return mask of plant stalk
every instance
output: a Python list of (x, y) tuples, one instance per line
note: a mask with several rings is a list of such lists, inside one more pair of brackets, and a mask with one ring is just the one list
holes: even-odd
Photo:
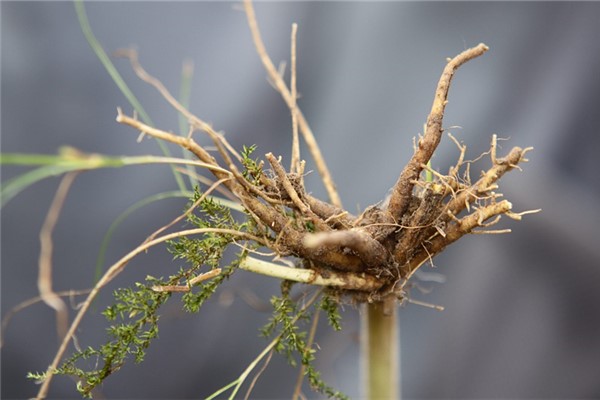
[(361, 351), (364, 398), (370, 400), (400, 399), (400, 367), (399, 360), (400, 352), (397, 308), (391, 303), (388, 308), (385, 302), (365, 304), (362, 315), (361, 326)]

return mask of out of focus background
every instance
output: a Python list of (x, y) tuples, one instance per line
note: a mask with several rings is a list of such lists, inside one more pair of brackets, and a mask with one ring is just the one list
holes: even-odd
[[(543, 213), (501, 223), (512, 235), (467, 237), (451, 247), (424, 270), (444, 275), (445, 283), (422, 282), (414, 298), (446, 307), (443, 312), (409, 304), (400, 310), (402, 391), (404, 398), (600, 398), (600, 248), (598, 239), (600, 186), (598, 159), (600, 148), (600, 3), (547, 2), (384, 2), (259, 2), (254, 6), (267, 48), (275, 63), (288, 60), (291, 23), (298, 22), (298, 101), (319, 141), (346, 208), (354, 212), (383, 199), (412, 153), (412, 137), (421, 133), (445, 59), (483, 41), (491, 51), (460, 68), (452, 85), (445, 123), (454, 136), (468, 145), (471, 159), (488, 149), (492, 133), (503, 137), (501, 155), (516, 146), (535, 146), (522, 170), (509, 173), (499, 184), (516, 211), (541, 208)], [(187, 59), (196, 66), (191, 89), (191, 110), (223, 132), (234, 146), (257, 144), (259, 156), (271, 151), (289, 160), (292, 130), (288, 109), (269, 83), (253, 46), (241, 5), (228, 2), (92, 2), (86, 5), (92, 28), (108, 54), (124, 46), (138, 49), (143, 66), (175, 93), (179, 92), (182, 63)], [(55, 154), (61, 145), (70, 145), (87, 152), (120, 155), (158, 154), (154, 140), (136, 143), (137, 133), (114, 122), (118, 105), (130, 113), (130, 107), (85, 41), (71, 2), (1, 2), (1, 151)], [(127, 364), (100, 388), (105, 398), (201, 398), (235, 379), (268, 342), (257, 334), (270, 315), (263, 307), (279, 289), (277, 281), (239, 271), (197, 315), (185, 314), (175, 300), (163, 309), (160, 334), (142, 365)], [(177, 188), (166, 166), (140, 166), (81, 173), (69, 194), (54, 236), (54, 290), (91, 288), (100, 244), (111, 222), (127, 207), (152, 194)], [(59, 181), (50, 178), (26, 190), (2, 209), (1, 254), (1, 307), (3, 316), (17, 304), (37, 295), (38, 234)], [(37, 386), (26, 378), (26, 372), (46, 370), (58, 347), (53, 311), (39, 303), (15, 315), (2, 338), (1, 398), (23, 398), (35, 396)], [(326, 381), (354, 398), (360, 398), (358, 354), (359, 310), (349, 306), (343, 311), (343, 332), (334, 334), (323, 322), (317, 338), (320, 348), (318, 365)], [(98, 301), (76, 335), (82, 347), (102, 343), (106, 323), (99, 313), (110, 301), (110, 290), (143, 279), (148, 273), (168, 275), (180, 266), (163, 247), (133, 261)], [(160, 201), (135, 212), (120, 226), (109, 245), (106, 264), (113, 262), (183, 210), (185, 198)], [(126, 61), (117, 59), (115, 64), (158, 127), (178, 131), (177, 115), (154, 89), (137, 80)], [(281, 357), (274, 357), (252, 392), (252, 398), (290, 398), (297, 375)], [(446, 137), (432, 163), (445, 172), (459, 153)], [(49, 392), (52, 398), (77, 398), (74, 382), (58, 376)], [(326, 195), (315, 171), (307, 179), (308, 188), (320, 198)], [(7, 166), (1, 170), (3, 183), (25, 170)]]

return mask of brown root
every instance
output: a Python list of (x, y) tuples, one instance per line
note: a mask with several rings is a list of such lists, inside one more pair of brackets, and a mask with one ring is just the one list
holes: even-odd
[[(293, 67), (291, 90), (273, 67), (260, 39), (250, 2), (246, 2), (246, 10), (257, 49), (271, 79), (291, 110), (294, 130), (290, 171), (286, 171), (280, 159), (271, 153), (264, 155), (271, 169), (250, 178), (240, 171), (242, 167), (240, 157), (211, 126), (181, 106), (160, 82), (141, 67), (133, 50), (125, 52), (139, 77), (155, 87), (172, 106), (187, 116), (194, 130), (206, 132), (217, 146), (221, 161), (214, 158), (190, 136), (185, 138), (146, 125), (119, 112), (117, 120), (151, 136), (174, 143), (192, 152), (241, 204), (268, 234), (261, 242), (280, 257), (295, 256), (301, 260), (299, 268), (310, 268), (319, 276), (342, 274), (345, 278), (336, 287), (354, 293), (357, 301), (370, 301), (391, 296), (403, 298), (406, 284), (418, 268), (464, 235), (471, 233), (504, 233), (509, 230), (488, 229), (506, 215), (516, 220), (523, 214), (513, 213), (511, 203), (505, 200), (498, 201), (497, 182), (507, 171), (518, 168), (528, 150), (515, 147), (503, 158), (497, 158), (495, 134), (489, 152), (492, 164), (475, 183), (471, 183), (470, 172), (471, 161), (465, 161), (466, 147), (450, 136), (461, 152), (457, 162), (444, 176), (427, 165), (441, 140), (443, 116), (453, 75), (462, 64), (485, 53), (489, 47), (480, 44), (461, 53), (448, 61), (438, 84), (431, 111), (426, 123), (424, 135), (415, 144), (415, 152), (401, 173), (386, 206), (370, 206), (358, 217), (354, 217), (342, 208), (334, 185), (309, 128), (296, 103), (295, 70)], [(299, 126), (321, 173), (332, 203), (314, 198), (305, 190), (303, 177), (304, 161), (300, 159), (297, 130)], [(292, 63), (295, 67), (295, 38), (297, 26), (292, 31)], [(422, 177), (422, 170), (428, 170), (433, 179)], [(369, 283), (362, 287), (356, 282), (365, 282), (366, 275)]]

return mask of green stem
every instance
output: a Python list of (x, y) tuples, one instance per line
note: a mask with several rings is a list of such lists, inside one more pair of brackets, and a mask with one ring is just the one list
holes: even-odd
[(388, 308), (382, 301), (365, 305), (361, 323), (362, 334), (361, 347), (363, 364), (362, 368), (365, 399), (374, 400), (400, 399), (400, 377), (399, 354), (400, 350), (397, 309), (393, 304)]

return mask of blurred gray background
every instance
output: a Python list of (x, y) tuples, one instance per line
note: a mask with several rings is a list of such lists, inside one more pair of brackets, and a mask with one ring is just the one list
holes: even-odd
[[(598, 238), (600, 183), (598, 168), (600, 112), (600, 3), (326, 2), (259, 2), (255, 7), (266, 45), (275, 62), (289, 59), (290, 24), (298, 22), (298, 102), (315, 132), (346, 207), (355, 212), (383, 198), (412, 152), (412, 137), (421, 132), (445, 58), (484, 41), (492, 50), (457, 71), (444, 124), (468, 146), (471, 159), (487, 149), (493, 132), (503, 138), (501, 154), (516, 145), (536, 147), (522, 173), (514, 170), (501, 181), (501, 189), (517, 211), (542, 208), (543, 213), (501, 224), (514, 230), (509, 236), (469, 236), (435, 259), (436, 270), (446, 277), (446, 284), (422, 283), (431, 293), (412, 292), (415, 298), (447, 307), (443, 313), (411, 304), (401, 309), (402, 391), (405, 398), (600, 398), (600, 248)], [(269, 151), (289, 157), (291, 124), (288, 109), (267, 82), (239, 4), (226, 2), (94, 2), (86, 5), (92, 27), (107, 53), (130, 45), (138, 49), (143, 66), (177, 94), (184, 59), (195, 63), (191, 110), (224, 132), (234, 146), (258, 144), (260, 156)], [(158, 154), (153, 140), (136, 143), (137, 132), (115, 123), (116, 106), (131, 109), (83, 38), (71, 2), (1, 2), (2, 104), (1, 137), (2, 152), (56, 153), (60, 145), (71, 145), (84, 151), (120, 155)], [(236, 378), (267, 343), (257, 332), (270, 315), (248, 299), (252, 294), (262, 303), (278, 292), (278, 282), (240, 271), (198, 315), (184, 314), (176, 301), (164, 307), (160, 333), (142, 365), (127, 364), (100, 388), (106, 398), (201, 398)], [(90, 288), (100, 243), (111, 222), (127, 207), (148, 195), (177, 188), (166, 166), (145, 166), (88, 172), (77, 177), (55, 232), (54, 289)], [(59, 179), (48, 179), (26, 190), (2, 209), (2, 313), (36, 294), (38, 234)], [(2, 398), (24, 398), (34, 396), (38, 387), (25, 378), (27, 371), (44, 371), (58, 349), (53, 311), (38, 303), (15, 316), (5, 333), (2, 351)], [(318, 365), (328, 383), (359, 399), (358, 309), (345, 307), (342, 333), (334, 334), (323, 322), (317, 340), (321, 348)], [(102, 343), (106, 323), (99, 313), (110, 300), (109, 290), (143, 279), (148, 273), (167, 275), (179, 266), (164, 249), (155, 249), (131, 263), (100, 299), (77, 333), (82, 346)], [(113, 262), (183, 210), (183, 198), (157, 202), (131, 215), (116, 233), (109, 247), (107, 262)], [(154, 90), (136, 79), (125, 60), (116, 60), (117, 67), (160, 128), (177, 131), (177, 115)], [(290, 398), (296, 373), (277, 355), (256, 385), (252, 398)], [(457, 158), (456, 148), (445, 138), (432, 164), (444, 172)], [(54, 398), (78, 397), (72, 380), (55, 378), (50, 394)], [(316, 196), (326, 196), (315, 172), (306, 181)], [(3, 182), (25, 170), (3, 167)]]

